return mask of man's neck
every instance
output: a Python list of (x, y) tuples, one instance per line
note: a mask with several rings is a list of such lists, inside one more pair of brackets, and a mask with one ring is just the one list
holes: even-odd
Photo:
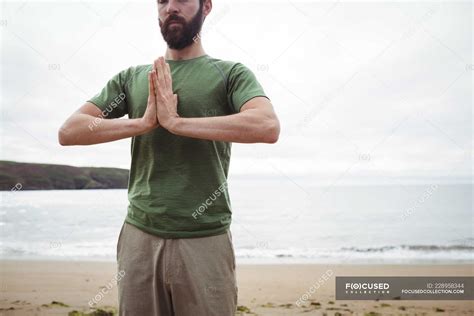
[(172, 49), (168, 48), (167, 49), (165, 53), (165, 59), (168, 60), (184, 60), (199, 57), (206, 54), (202, 47), (200, 40), (196, 42), (195, 42), (191, 45), (183, 49), (179, 50)]

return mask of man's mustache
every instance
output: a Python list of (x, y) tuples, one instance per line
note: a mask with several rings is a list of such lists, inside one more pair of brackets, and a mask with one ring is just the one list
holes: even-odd
[(183, 24), (185, 24), (185, 20), (182, 18), (178, 16), (171, 16), (166, 20), (165, 21), (165, 26), (167, 26), (171, 23), (173, 22), (177, 22)]

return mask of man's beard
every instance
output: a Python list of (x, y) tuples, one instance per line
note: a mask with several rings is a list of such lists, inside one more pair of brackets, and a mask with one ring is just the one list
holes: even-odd
[[(188, 24), (184, 18), (174, 15), (170, 15), (164, 23), (159, 20), (159, 25), (164, 39), (167, 43), (169, 48), (178, 50), (182, 49), (191, 45), (200, 31), (203, 23), (202, 18), (202, 5), (196, 14)], [(170, 22), (174, 21), (178, 22), (182, 26), (172, 26), (170, 29)]]

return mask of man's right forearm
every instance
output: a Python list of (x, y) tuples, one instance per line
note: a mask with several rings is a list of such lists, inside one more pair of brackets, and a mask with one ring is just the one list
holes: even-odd
[(89, 145), (103, 143), (131, 137), (147, 133), (152, 129), (151, 127), (146, 125), (141, 118), (133, 119), (102, 119), (98, 122), (96, 117), (89, 115), (80, 113), (74, 115), (67, 120), (60, 129), (58, 135), (59, 141), (61, 145)]

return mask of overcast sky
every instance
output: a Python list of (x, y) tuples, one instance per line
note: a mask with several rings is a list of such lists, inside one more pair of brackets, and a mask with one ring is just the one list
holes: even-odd
[[(473, 73), (472, 30), (473, 7), (471, 2), (357, 2), (263, 1), (219, 0), (213, 2), (213, 10), (205, 22), (202, 38), (205, 51), (212, 57), (242, 62), (253, 70), (270, 98), (281, 121), (281, 135), (277, 144), (234, 144), (230, 174), (310, 175), (316, 178), (403, 177), (449, 176), (470, 177), (472, 168), (472, 77)], [(158, 27), (156, 1), (112, 1), (48, 2), (2, 2), (1, 25), (2, 73), (1, 160), (65, 164), (80, 166), (108, 166), (128, 168), (130, 163), (130, 139), (92, 146), (61, 147), (57, 141), (57, 130), (66, 118), (89, 98), (99, 92), (111, 76), (132, 65), (147, 64), (164, 54), (166, 47)]]

